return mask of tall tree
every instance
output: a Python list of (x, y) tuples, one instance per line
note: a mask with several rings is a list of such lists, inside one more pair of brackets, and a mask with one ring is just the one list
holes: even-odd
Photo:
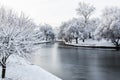
[(76, 41), (76, 43), (78, 43), (78, 39), (82, 37), (80, 37), (83, 33), (84, 35), (83, 30), (84, 26), (83, 23), (83, 19), (80, 19), (74, 18), (66, 22), (63, 22), (65, 23), (61, 25), (60, 28), (59, 36), (60, 36), (66, 40), (67, 41), (72, 42), (72, 39), (75, 39)]
[[(95, 11), (95, 7), (87, 3), (81, 2), (80, 1), (79, 6), (76, 10), (78, 15), (84, 19), (84, 29), (86, 29), (86, 28), (88, 25), (88, 21), (90, 17), (93, 13)], [(83, 42), (84, 40), (86, 36), (86, 35), (87, 34), (83, 35)], [(89, 32), (88, 36), (90, 34)], [(85, 31), (87, 30), (83, 30)], [(83, 32), (85, 33), (87, 32)]]
[(94, 39), (95, 36), (94, 35), (95, 31), (101, 22), (99, 18), (93, 18), (88, 21), (88, 26), (86, 27), (86, 31), (84, 32), (89, 33), (88, 36), (88, 38), (90, 38)]
[(9, 56), (13, 55), (17, 55), (23, 57), (25, 57), (29, 55), (33, 49), (34, 43), (35, 41), (33, 37), (34, 37), (34, 30), (35, 26), (33, 22), (29, 18), (24, 16), (24, 14), (20, 14), (22, 15), (20, 17), (13, 12), (12, 10), (6, 10), (5, 8), (1, 7), (0, 10), (0, 64), (2, 67), (2, 74), (1, 76), (3, 80), (5, 77), (6, 70), (7, 64), (6, 66), (7, 62), (7, 61), (9, 57)]
[(80, 35), (84, 33), (81, 32), (83, 32), (83, 28), (84, 24), (83, 26), (82, 21), (84, 20), (80, 19), (73, 18), (73, 19), (69, 21), (69, 24), (67, 33), (72, 34), (70, 35), (74, 37), (73, 38), (76, 40), (76, 44), (78, 44), (78, 38), (80, 38)]
[(98, 32), (99, 35), (108, 40), (112, 40), (111, 41), (116, 47), (116, 49), (119, 49), (120, 45), (120, 9), (116, 7), (112, 7), (110, 8), (106, 8), (103, 10), (102, 19), (101, 21), (103, 22), (101, 23), (99, 28), (96, 30), (100, 30)]

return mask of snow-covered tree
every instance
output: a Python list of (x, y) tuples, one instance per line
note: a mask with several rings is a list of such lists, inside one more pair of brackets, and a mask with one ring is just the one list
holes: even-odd
[(34, 35), (35, 36), (34, 32), (35, 26), (32, 20), (27, 17), (24, 16), (24, 14), (22, 14), (19, 16), (15, 14), (12, 10), (8, 10), (2, 7), (0, 9), (0, 64), (2, 68), (2, 76), (1, 76), (3, 80), (5, 77), (6, 68), (7, 64), (7, 61), (10, 55), (11, 56), (12, 54), (17, 55), (22, 57), (26, 57), (27, 56), (32, 52), (35, 41)]
[(87, 30), (84, 32), (89, 33), (88, 36), (88, 38), (90, 38), (94, 39), (94, 35), (95, 31), (99, 25), (101, 23), (99, 18), (93, 18), (88, 21), (88, 25), (85, 30)]
[(95, 11), (95, 7), (87, 3), (81, 2), (80, 1), (79, 6), (76, 10), (78, 15), (84, 18), (85, 23), (87, 23), (87, 21), (93, 13)]
[(73, 19), (66, 22), (63, 22), (65, 23), (60, 26), (60, 30), (59, 35), (67, 41), (72, 42), (72, 39), (75, 39), (76, 41), (76, 43), (78, 43), (78, 39), (81, 38), (82, 38), (83, 30), (84, 29), (83, 20), (81, 19), (73, 18)]
[(54, 27), (56, 28), (53, 28), (55, 36), (56, 41), (58, 38), (59, 31), (59, 27)]
[(99, 28), (97, 30), (98, 34), (104, 38), (108, 40), (112, 40), (110, 41), (115, 45), (117, 49), (120, 47), (120, 9), (116, 7), (112, 7), (110, 8), (106, 8), (103, 10), (102, 19), (101, 21), (103, 22), (101, 23)]
[(58, 39), (64, 39), (65, 37), (66, 30), (68, 27), (68, 22), (62, 22), (62, 23), (59, 28), (58, 37)]
[(40, 25), (40, 32), (44, 33), (43, 34), (43, 36), (44, 36), (46, 41), (51, 39), (54, 40), (55, 36), (54, 31), (51, 25), (47, 24), (43, 24), (45, 25)]
[[(84, 19), (84, 29), (86, 29), (87, 26), (88, 28), (88, 21), (90, 17), (93, 13), (95, 11), (95, 7), (87, 3), (81, 2), (80, 1), (79, 6), (76, 10), (78, 15), (82, 18)], [(84, 33), (83, 38), (83, 42), (85, 40), (86, 36), (90, 34), (91, 33), (84, 32), (86, 31), (88, 30), (83, 30), (85, 31), (82, 33)], [(86, 35), (86, 33), (87, 33), (87, 34)]]
[(84, 26), (82, 22), (84, 21), (81, 19), (82, 20), (74, 18), (73, 19), (69, 21), (68, 31), (67, 32), (72, 35), (70, 36), (76, 40), (76, 44), (78, 44), (78, 38), (82, 38), (83, 30)]

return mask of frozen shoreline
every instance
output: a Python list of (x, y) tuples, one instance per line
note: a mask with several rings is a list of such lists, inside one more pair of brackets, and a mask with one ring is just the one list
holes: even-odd
[(83, 47), (96, 48), (115, 48), (115, 46), (109, 41), (107, 41), (103, 39), (103, 40), (98, 41), (96, 40), (86, 40), (85, 42), (79, 41), (78, 42), (80, 43), (76, 44), (74, 40), (72, 43), (65, 42), (64, 41), (65, 45), (69, 46), (78, 47)]
[[(8, 78), (8, 80), (63, 80), (50, 73), (40, 67), (36, 65), (34, 65), (24, 59), (19, 57), (15, 58), (11, 56), (10, 55), (11, 59), (10, 57), (9, 60), (7, 61), (9, 61), (7, 65), (6, 72), (6, 78)], [(1, 74), (1, 69), (0, 70), (0, 76)], [(1, 68), (1, 65), (0, 67)]]

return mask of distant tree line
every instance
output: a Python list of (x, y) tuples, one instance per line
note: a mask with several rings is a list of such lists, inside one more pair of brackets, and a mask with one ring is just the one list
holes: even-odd
[(105, 8), (102, 13), (102, 16), (100, 18), (96, 17), (92, 18), (91, 16), (94, 12), (96, 10), (95, 7), (90, 4), (82, 2), (81, 3), (80, 1), (79, 6), (76, 10), (78, 15), (79, 15), (79, 18), (73, 18), (73, 19), (66, 22), (64, 22), (60, 25), (60, 29), (58, 34), (58, 38), (61, 39), (65, 40), (67, 42), (72, 42), (72, 40), (75, 40), (77, 45), (78, 43), (79, 42), (77, 41), (82, 40), (84, 43), (86, 39), (101, 39), (103, 38), (110, 41), (117, 47), (115, 48), (119, 48), (120, 46), (120, 8), (116, 7)]

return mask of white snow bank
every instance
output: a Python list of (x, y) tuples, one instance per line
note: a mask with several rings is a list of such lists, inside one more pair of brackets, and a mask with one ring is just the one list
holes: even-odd
[(40, 44), (52, 42), (51, 40), (47, 41), (45, 40), (41, 40), (43, 41), (36, 41), (36, 44)]
[[(11, 57), (10, 59), (9, 57), (9, 61), (7, 66), (6, 77), (9, 78), (11, 79), (9, 80), (62, 80), (52, 74), (44, 70), (38, 66), (34, 65), (31, 64), (24, 59), (19, 57), (15, 58)], [(0, 76), (1, 74), (1, 68), (0, 70)]]
[(89, 40), (85, 40), (85, 42), (80, 41), (82, 40), (78, 41), (79, 43), (77, 45), (75, 41), (74, 41), (71, 43), (64, 42), (67, 44), (78, 46), (97, 46), (110, 47), (116, 47), (109, 41), (107, 41), (103, 39), (99, 41), (95, 40), (87, 39)]

